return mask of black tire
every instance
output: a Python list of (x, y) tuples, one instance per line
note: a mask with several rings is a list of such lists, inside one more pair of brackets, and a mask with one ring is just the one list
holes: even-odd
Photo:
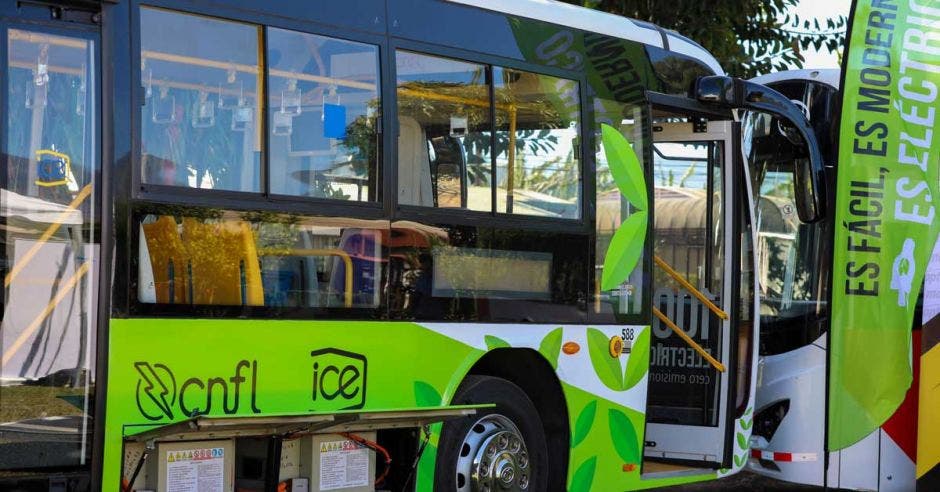
[(457, 390), (452, 402), (455, 405), (486, 404), (495, 404), (496, 407), (478, 410), (475, 415), (445, 422), (439, 441), (435, 475), (435, 491), (453, 491), (458, 489), (457, 465), (464, 439), (479, 420), (489, 415), (500, 415), (510, 420), (522, 435), (527, 450), (532, 473), (529, 477), (528, 491), (541, 492), (548, 490), (549, 460), (547, 441), (543, 425), (536, 408), (525, 392), (514, 383), (497, 377), (471, 375), (466, 378)]

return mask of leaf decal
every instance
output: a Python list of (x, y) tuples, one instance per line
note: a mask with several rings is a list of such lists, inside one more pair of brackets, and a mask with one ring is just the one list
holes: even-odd
[(509, 343), (502, 339), (495, 336), (490, 335), (486, 335), (484, 338), (488, 350), (492, 350), (498, 348), (508, 348), (512, 346)]
[(554, 329), (546, 335), (541, 342), (539, 347), (539, 351), (551, 365), (553, 369), (557, 369), (558, 360), (562, 344), (563, 331), (561, 327)]
[(740, 468), (741, 466), (742, 468), (745, 463), (747, 458), (746, 454), (738, 456), (734, 456), (734, 460), (736, 465)]
[(602, 124), (602, 141), (609, 168), (614, 181), (621, 193), (637, 210), (648, 210), (648, 204), (647, 189), (643, 169), (638, 158), (631, 145), (619, 131), (610, 125)]
[(609, 339), (604, 333), (595, 328), (588, 328), (587, 333), (588, 349), (592, 365), (602, 383), (609, 388), (615, 391), (621, 391), (623, 385), (621, 365), (619, 359), (611, 357), (609, 351)]
[(649, 365), (650, 347), (650, 329), (644, 329), (634, 341), (631, 350), (624, 376), (624, 390), (630, 389), (638, 383), (646, 373)]
[(416, 404), (421, 407), (432, 406), (439, 406), (442, 401), (442, 397), (434, 387), (428, 383), (421, 381), (415, 381), (414, 386)]
[(745, 434), (741, 432), (737, 432), (737, 443), (739, 447), (739, 449), (747, 449), (747, 440)]
[(638, 439), (634, 426), (626, 414), (619, 410), (613, 408), (609, 410), (609, 422), (611, 437), (616, 450), (621, 459), (626, 463), (631, 463), (635, 464), (640, 462), (640, 453)]
[(614, 234), (606, 253), (603, 269), (601, 286), (604, 291), (613, 290), (628, 278), (636, 266), (642, 254), (647, 230), (648, 213), (644, 211), (637, 211), (627, 218)]
[(743, 416), (745, 416), (745, 417), (750, 415), (753, 409), (754, 408), (750, 407), (744, 412)]
[(743, 420), (742, 418), (741, 425), (740, 423), (742, 429), (745, 430), (749, 430), (752, 424), (752, 420)]
[(569, 488), (569, 492), (585, 492), (590, 491), (592, 484), (596, 467), (597, 456), (593, 456), (582, 463), (577, 469), (572, 477), (571, 484)]
[(598, 402), (595, 400), (587, 404), (577, 417), (572, 436), (572, 442), (571, 447), (574, 448), (586, 438), (592, 426), (595, 418)]

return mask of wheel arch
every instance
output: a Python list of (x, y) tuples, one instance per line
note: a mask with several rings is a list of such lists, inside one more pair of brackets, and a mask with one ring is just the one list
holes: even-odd
[(538, 411), (546, 437), (549, 453), (550, 483), (566, 483), (570, 448), (570, 424), (567, 404), (561, 383), (556, 372), (545, 358), (537, 350), (526, 348), (497, 348), (487, 352), (471, 366), (465, 377), (472, 375), (498, 377), (509, 381), (520, 387), (532, 401)]

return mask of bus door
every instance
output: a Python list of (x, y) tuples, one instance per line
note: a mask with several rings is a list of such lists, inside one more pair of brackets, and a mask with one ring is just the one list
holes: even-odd
[(644, 472), (655, 472), (663, 462), (701, 467), (719, 468), (724, 460), (731, 384), (729, 362), (733, 348), (731, 332), (732, 282), (733, 243), (731, 221), (735, 216), (733, 185), (734, 142), (732, 121), (691, 117), (669, 111), (653, 109), (654, 253), (653, 336), (651, 345)]
[(4, 48), (0, 53), (0, 95), (3, 168), (0, 178), (0, 274), (5, 286), (0, 301), (0, 399), (4, 407), (0, 422), (0, 490), (43, 488), (34, 484), (48, 480), (50, 490), (66, 482), (62, 474), (78, 475), (76, 483), (89, 482), (94, 403), (97, 287), (100, 247), (98, 180), (100, 176), (99, 76), (99, 39), (96, 7), (69, 8), (49, 7), (56, 2), (4, 2), (0, 9), (0, 34)]

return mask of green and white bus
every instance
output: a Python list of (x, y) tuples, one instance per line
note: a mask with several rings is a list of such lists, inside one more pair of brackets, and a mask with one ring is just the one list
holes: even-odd
[(798, 107), (770, 88), (725, 76), (715, 59), (692, 41), (657, 26), (544, 0), (354, 0), (309, 4), (288, 0), (24, 0), (0, 4), (0, 84), (0, 119), (3, 310), (0, 373), (0, 489), (33, 491), (516, 490), (633, 490), (719, 478), (743, 469), (753, 422), (758, 341), (754, 215), (747, 166), (742, 162), (740, 110), (764, 112), (777, 130), (763, 142), (803, 160), (796, 172), (796, 214), (809, 223), (824, 216), (820, 155), (812, 130)]

